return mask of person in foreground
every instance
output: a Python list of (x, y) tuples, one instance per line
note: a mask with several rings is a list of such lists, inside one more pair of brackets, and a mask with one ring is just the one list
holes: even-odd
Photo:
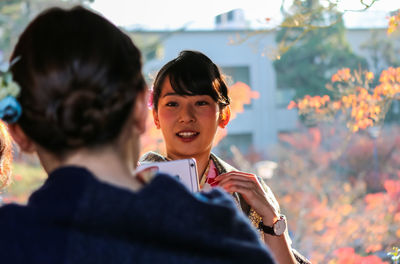
[(248, 263), (244, 256), (250, 256), (251, 263), (274, 263), (267, 249), (227, 195), (220, 191), (194, 196), (181, 183), (166, 174), (137, 174), (133, 172), (139, 153), (139, 136), (144, 132), (147, 109), (146, 86), (141, 71), (140, 53), (128, 36), (102, 17), (81, 7), (68, 10), (54, 8), (41, 13), (22, 33), (13, 53), (11, 71), (15, 84), (21, 87), (17, 94), (9, 94), (6, 114), (3, 119), (8, 122), (11, 134), (23, 151), (36, 152), (48, 176), (43, 186), (31, 195), (27, 205), (8, 204), (0, 208), (0, 224), (2, 228), (0, 239), (0, 263), (225, 263)]
[(230, 117), (228, 90), (227, 86), (217, 66), (205, 55), (199, 52), (187, 50), (181, 52), (178, 57), (165, 64), (158, 73), (153, 84), (153, 93), (151, 101), (153, 105), (153, 116), (156, 127), (161, 129), (166, 147), (166, 157), (154, 152), (147, 152), (140, 160), (141, 164), (171, 160), (195, 158), (198, 166), (200, 188), (204, 190), (217, 186), (224, 188), (227, 192), (232, 193), (238, 206), (248, 216), (255, 227), (260, 229), (261, 236), (279, 263), (308, 263), (310, 262), (291, 247), (291, 242), (286, 229), (286, 219), (280, 212), (278, 203), (269, 187), (259, 178), (252, 174), (240, 172), (210, 152), (218, 127), (224, 128), (228, 124)]

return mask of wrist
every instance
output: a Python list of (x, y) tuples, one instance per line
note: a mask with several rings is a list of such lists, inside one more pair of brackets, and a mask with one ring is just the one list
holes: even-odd
[(284, 215), (280, 215), (279, 217), (272, 225), (264, 223), (263, 221), (260, 222), (258, 228), (264, 232), (266, 234), (272, 235), (275, 236), (281, 236), (286, 230), (287, 226), (286, 219)]

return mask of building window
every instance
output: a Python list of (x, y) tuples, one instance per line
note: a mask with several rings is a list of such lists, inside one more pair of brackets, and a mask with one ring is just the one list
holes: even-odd
[(215, 18), (215, 23), (218, 25), (222, 23), (222, 15), (217, 15)]
[(231, 147), (233, 146), (237, 147), (240, 151), (241, 153), (246, 154), (248, 153), (252, 146), (253, 142), (253, 137), (251, 133), (244, 133), (240, 134), (229, 134), (224, 138), (220, 141), (216, 148), (216, 153), (222, 156), (230, 158), (232, 156)]
[(279, 108), (287, 108), (287, 107), (292, 99), (293, 101), (293, 99), (295, 95), (295, 89), (279, 88), (276, 91), (276, 106)]
[(227, 21), (233, 21), (234, 19), (234, 11), (232, 10), (233, 11), (229, 11), (227, 14)]

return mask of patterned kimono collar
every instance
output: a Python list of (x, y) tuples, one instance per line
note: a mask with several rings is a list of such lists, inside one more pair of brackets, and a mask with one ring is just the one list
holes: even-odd
[(215, 179), (219, 174), (219, 173), (212, 159), (210, 159), (207, 167), (205, 172), (204, 173), (201, 177), (199, 181), (200, 189), (205, 191), (209, 190), (217, 185), (217, 183), (215, 180)]

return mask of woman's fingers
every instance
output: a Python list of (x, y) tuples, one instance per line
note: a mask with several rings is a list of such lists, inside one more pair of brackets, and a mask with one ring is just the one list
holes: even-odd
[(229, 185), (236, 185), (240, 186), (244, 188), (253, 189), (256, 191), (260, 192), (260, 194), (263, 194), (264, 192), (255, 175), (252, 174), (231, 172), (231, 173), (222, 174), (215, 179), (221, 187)]
[(243, 178), (235, 176), (231, 176), (233, 177), (228, 177), (219, 182), (218, 185), (223, 188), (228, 192), (232, 193), (233, 192), (237, 192), (241, 194), (249, 204), (256, 203), (258, 199), (264, 203), (266, 202), (265, 194), (262, 188), (259, 183), (251, 179)]
[(217, 181), (223, 180), (223, 179), (235, 176), (241, 177), (243, 178), (256, 179), (256, 176), (254, 174), (246, 173), (237, 171), (233, 171), (231, 172), (230, 172), (218, 175), (216, 178)]
[(255, 190), (257, 189), (255, 183), (251, 181), (245, 181), (238, 179), (227, 179), (218, 183), (218, 186), (225, 187), (231, 187), (242, 188), (252, 190), (256, 191)]
[(253, 179), (251, 178), (247, 178), (239, 176), (231, 175), (233, 176), (222, 178), (224, 179), (216, 179), (216, 183), (217, 181), (218, 185), (222, 185), (228, 182), (236, 181), (239, 182), (243, 182), (251, 184), (252, 184), (255, 188), (258, 183)]
[(222, 185), (220, 186), (226, 190), (226, 191), (231, 193), (236, 192), (240, 193), (246, 200), (250, 200), (253, 202), (257, 202), (254, 200), (259, 199), (261, 199), (262, 198), (255, 188), (251, 185), (246, 183), (241, 182), (238, 182), (234, 183), (228, 183), (224, 185)]
[(265, 216), (267, 219), (275, 217), (276, 215), (273, 204), (270, 198), (262, 187), (259, 181), (255, 175), (247, 173), (239, 172), (231, 172), (222, 174), (215, 178), (219, 186), (223, 188), (230, 193), (236, 192), (241, 194), (248, 204), (258, 213), (263, 217)]

